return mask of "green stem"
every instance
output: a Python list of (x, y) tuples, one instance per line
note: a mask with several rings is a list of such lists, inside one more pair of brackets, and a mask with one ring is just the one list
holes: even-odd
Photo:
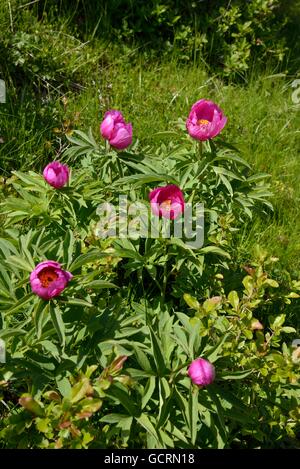
[(167, 263), (164, 264), (163, 279), (163, 283), (161, 293), (162, 291), (162, 305), (164, 305), (165, 299), (166, 289), (168, 277), (167, 272)]
[[(163, 281), (161, 289), (161, 306), (164, 306), (165, 300), (167, 283), (168, 279), (167, 266), (167, 262), (164, 263), (163, 272)], [(167, 247), (165, 243), (165, 254), (167, 254)]]
[(204, 142), (200, 141), (198, 143), (197, 153), (197, 157), (199, 161), (202, 159), (203, 153), (203, 143)]
[(105, 152), (107, 155), (110, 151), (110, 144), (108, 140), (105, 140)]

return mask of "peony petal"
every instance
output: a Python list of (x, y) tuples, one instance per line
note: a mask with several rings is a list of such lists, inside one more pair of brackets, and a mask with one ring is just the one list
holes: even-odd
[(159, 187), (153, 190), (149, 193), (149, 198), (150, 202), (157, 202), (157, 199), (159, 194), (162, 189), (163, 188)]
[(67, 283), (68, 282), (73, 278), (73, 276), (70, 272), (66, 271), (64, 271), (64, 275), (66, 279)]
[(56, 268), (60, 269), (60, 265), (59, 263), (55, 261), (48, 260), (40, 263), (36, 266), (33, 272), (37, 275), (44, 269), (47, 268)]
[(132, 126), (133, 125), (129, 124), (124, 125), (119, 123), (120, 124), (116, 124), (109, 141), (111, 146), (121, 150), (124, 149), (129, 146), (132, 142)]
[(111, 137), (112, 132), (114, 128), (114, 120), (112, 116), (110, 115), (108, 115), (103, 121), (100, 126), (100, 131), (103, 138), (108, 139)]

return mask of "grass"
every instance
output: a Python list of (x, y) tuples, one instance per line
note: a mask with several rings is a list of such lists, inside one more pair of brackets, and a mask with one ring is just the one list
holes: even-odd
[[(258, 243), (280, 258), (281, 270), (288, 271), (296, 278), (300, 272), (300, 223), (299, 214), (300, 178), (299, 141), (300, 107), (292, 102), (292, 77), (269, 70), (261, 74), (254, 70), (245, 82), (238, 84), (224, 82), (200, 64), (181, 65), (178, 57), (174, 56), (169, 62), (148, 60), (139, 51), (117, 46), (99, 39), (84, 44), (71, 34), (65, 20), (55, 24), (37, 21), (27, 10), (24, 28), (25, 36), (19, 31), (12, 50), (6, 50), (7, 63), (2, 65), (2, 74), (7, 83), (8, 103), (0, 105), (0, 169), (4, 177), (9, 177), (12, 169), (33, 169), (40, 171), (46, 163), (59, 156), (66, 144), (65, 134), (73, 128), (87, 130), (90, 125), (99, 139), (99, 124), (104, 112), (109, 108), (121, 109), (127, 119), (133, 123), (135, 138), (139, 139), (141, 147), (153, 143), (153, 134), (160, 131), (173, 130), (178, 118), (185, 119), (193, 102), (203, 97), (214, 100), (223, 108), (229, 119), (222, 137), (239, 148), (244, 158), (251, 163), (256, 171), (269, 173), (273, 191), (274, 214), (267, 219), (257, 214), (256, 218), (247, 224), (237, 238), (237, 252), (242, 262), (251, 258), (254, 247)], [(10, 28), (9, 18), (0, 15), (5, 28)], [(32, 41), (38, 45), (32, 48)]]

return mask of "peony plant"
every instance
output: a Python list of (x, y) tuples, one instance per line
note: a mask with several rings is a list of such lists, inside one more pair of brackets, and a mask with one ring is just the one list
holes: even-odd
[[(99, 143), (90, 132), (74, 131), (60, 162), (49, 163), (42, 174), (15, 172), (5, 186), (6, 194), (0, 208), (3, 221), (0, 242), (0, 270), (1, 338), (5, 340), (7, 361), (0, 368), (1, 413), (0, 442), (3, 447), (34, 448), (189, 448), (275, 447), (295, 444), (298, 430), (300, 402), (298, 388), (299, 351), (292, 347), (290, 338), (298, 334), (286, 315), (287, 305), (300, 297), (300, 281), (288, 278), (280, 285), (276, 278), (276, 258), (258, 247), (254, 258), (245, 265), (235, 243), (235, 236), (256, 209), (270, 216), (269, 187), (264, 175), (251, 173), (250, 164), (217, 138), (227, 121), (222, 110), (210, 100), (202, 99), (193, 104), (178, 146), (162, 144), (157, 147), (140, 149), (135, 144), (130, 152), (119, 152), (132, 144), (132, 127), (118, 110), (107, 111), (100, 126), (101, 135), (110, 145)], [(98, 209), (101, 204), (111, 208), (119, 203), (121, 194), (131, 201), (143, 203), (143, 214), (176, 222), (187, 213), (187, 203), (204, 204), (203, 245), (191, 248), (184, 232), (180, 239), (172, 231), (167, 238), (160, 235), (126, 237), (117, 232), (114, 236), (100, 238), (96, 229), (99, 222), (118, 222), (118, 215), (111, 210), (107, 219)], [(69, 168), (72, 168), (72, 184), (62, 191), (69, 179)], [(198, 141), (203, 142), (201, 159), (198, 154)]]

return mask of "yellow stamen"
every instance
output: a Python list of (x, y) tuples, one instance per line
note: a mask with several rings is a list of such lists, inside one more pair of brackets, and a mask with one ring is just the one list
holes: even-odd
[(197, 122), (198, 125), (208, 125), (210, 122), (208, 120), (204, 119), (199, 119)]
[(44, 268), (38, 275), (38, 277), (42, 285), (42, 287), (47, 288), (53, 281), (57, 280), (58, 276), (54, 270), (50, 268)]
[(170, 199), (168, 199), (166, 200), (160, 204), (160, 207), (163, 209), (170, 210), (172, 202)]

